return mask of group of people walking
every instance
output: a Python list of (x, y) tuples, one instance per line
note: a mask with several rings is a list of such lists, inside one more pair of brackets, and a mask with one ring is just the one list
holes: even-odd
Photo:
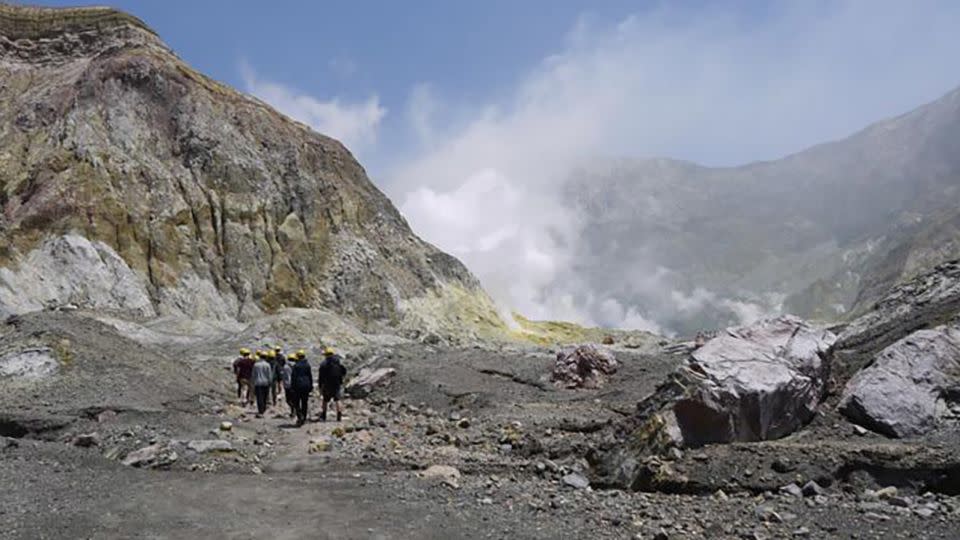
[[(314, 390), (314, 380), (312, 368), (303, 349), (285, 356), (281, 347), (277, 346), (254, 352), (247, 348), (242, 348), (233, 363), (233, 370), (236, 376), (238, 398), (247, 406), (256, 401), (257, 417), (262, 417), (270, 404), (277, 406), (278, 396), (282, 393), (290, 410), (290, 418), (296, 418), (298, 428), (306, 422), (310, 397)], [(340, 401), (342, 397), (342, 387), (346, 374), (341, 357), (330, 347), (326, 347), (323, 352), (324, 358), (318, 366), (316, 384), (320, 391), (322, 402), (320, 420), (325, 421), (329, 402), (334, 401), (336, 408), (336, 418), (339, 422), (342, 417)]]

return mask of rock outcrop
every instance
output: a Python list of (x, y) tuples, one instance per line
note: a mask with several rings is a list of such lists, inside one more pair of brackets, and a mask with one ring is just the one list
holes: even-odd
[(841, 411), (853, 421), (880, 433), (893, 437), (912, 437), (924, 435), (945, 426), (948, 418), (956, 425), (960, 425), (960, 357), (960, 324), (956, 324), (917, 331), (887, 347), (878, 354), (871, 365), (857, 373), (847, 384), (840, 406)]
[(395, 368), (376, 368), (378, 369), (362, 368), (356, 376), (348, 382), (344, 388), (344, 392), (350, 397), (358, 399), (367, 397), (376, 388), (389, 384), (396, 374)]
[[(341, 143), (316, 133), (262, 103), (197, 73), (185, 64), (140, 20), (106, 7), (61, 10), (5, 6), (0, 6), (0, 269), (0, 313), (19, 313), (52, 304), (77, 303), (81, 308), (108, 309), (135, 317), (166, 315), (245, 320), (289, 307), (330, 309), (368, 331), (414, 330), (428, 323), (440, 331), (500, 331), (504, 326), (475, 278), (457, 260), (417, 238), (389, 200), (370, 182), (361, 166)], [(442, 309), (453, 303), (462, 311)]]
[(960, 314), (960, 259), (940, 264), (933, 269), (893, 288), (868, 311), (850, 323), (840, 334), (831, 351), (834, 372), (840, 384), (847, 381), (858, 371), (871, 363), (879, 352), (917, 330), (936, 326), (945, 323)]

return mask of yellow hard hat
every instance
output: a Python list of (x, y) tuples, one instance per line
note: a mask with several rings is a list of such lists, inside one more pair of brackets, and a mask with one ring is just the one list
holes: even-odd
[(291, 353), (287, 355), (287, 359), (290, 360), (297, 360), (298, 358), (297, 354)]
[(257, 354), (258, 357), (263, 358), (265, 357), (265, 351), (261, 350), (258, 350), (256, 354)]
[(335, 354), (335, 352), (333, 348), (329, 346), (328, 346), (324, 348), (323, 354), (326, 356), (330, 356), (334, 354)]
[(296, 352), (296, 356), (299, 358), (305, 358), (306, 354), (306, 351), (302, 349), (301, 349)]
[(248, 348), (241, 348), (239, 351), (240, 355), (243, 356), (248, 356), (252, 353), (251, 352)]
[(275, 345), (273, 348), (273, 349), (275, 352), (279, 352), (282, 351), (282, 347), (279, 345)]
[(267, 357), (270, 358), (276, 358), (277, 356), (276, 352), (272, 350), (270, 350), (266, 352)]

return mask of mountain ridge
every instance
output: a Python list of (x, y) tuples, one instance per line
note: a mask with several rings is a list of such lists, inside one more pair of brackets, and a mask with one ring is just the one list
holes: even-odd
[[(790, 311), (803, 316), (828, 319), (862, 309), (895, 283), (960, 253), (960, 247), (949, 241), (959, 219), (954, 209), (960, 202), (960, 91), (958, 87), (936, 100), (901, 115), (872, 124), (840, 140), (819, 144), (776, 160), (755, 162), (733, 167), (708, 167), (687, 161), (658, 158), (645, 160), (621, 159), (589, 164), (573, 174), (564, 189), (575, 210), (588, 218), (577, 243), (585, 254), (582, 261), (618, 259), (618, 269), (643, 276), (666, 270), (661, 292), (638, 290), (628, 272), (625, 285), (607, 286), (615, 277), (601, 268), (582, 268), (577, 275), (591, 283), (596, 297), (613, 297), (657, 315), (671, 328), (684, 332), (736, 323), (730, 308), (705, 309), (703, 314), (681, 313), (673, 296), (710, 296), (714, 304), (726, 301), (751, 303), (769, 312)], [(934, 236), (949, 242), (947, 247), (932, 244)]]

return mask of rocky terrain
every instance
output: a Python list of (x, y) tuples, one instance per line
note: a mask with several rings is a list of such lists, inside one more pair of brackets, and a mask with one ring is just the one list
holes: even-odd
[[(958, 538), (960, 514), (960, 261), (947, 261), (885, 290), (844, 324), (825, 325), (786, 315), (705, 334), (692, 341), (521, 319), (509, 330), (472, 276), (455, 260), (418, 239), (343, 146), (189, 69), (140, 20), (110, 9), (46, 10), (0, 6), (0, 432), (0, 538), (635, 538), (639, 539)], [(349, 375), (343, 422), (319, 422), (316, 402), (307, 425), (297, 428), (282, 400), (261, 418), (237, 399), (231, 364), (240, 347), (304, 349), (315, 369), (320, 349), (333, 344), (344, 356)]]
[[(825, 538), (955, 538), (960, 519), (960, 435), (949, 427), (907, 439), (894, 439), (852, 423), (837, 410), (829, 397), (781, 438), (702, 445), (696, 441), (645, 447), (629, 484), (612, 483), (604, 476), (606, 451), (623, 448), (625, 430), (637, 425), (645, 403), (668, 400), (664, 387), (697, 356), (719, 345), (667, 342), (628, 349), (616, 343), (601, 349), (616, 359), (616, 367), (590, 388), (571, 387), (556, 371), (577, 364), (567, 359), (571, 349), (548, 350), (539, 347), (455, 348), (408, 342), (369, 344), (345, 350), (349, 373), (384, 371), (380, 383), (361, 392), (351, 389), (343, 422), (311, 422), (297, 430), (283, 401), (261, 420), (235, 398), (229, 350), (240, 342), (141, 343), (83, 312), (39, 312), (10, 318), (0, 326), (0, 385), (0, 477), (8, 488), (0, 491), (5, 537), (194, 537), (198, 529), (213, 538), (254, 537), (276, 533), (337, 538)], [(282, 342), (290, 349), (303, 344), (291, 339)]]

